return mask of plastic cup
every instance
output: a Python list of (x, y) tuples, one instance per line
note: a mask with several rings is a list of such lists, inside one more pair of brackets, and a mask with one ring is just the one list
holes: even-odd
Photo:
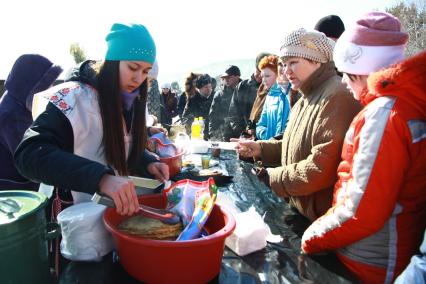
[(206, 155), (202, 155), (201, 158), (202, 169), (207, 169), (209, 168), (210, 160), (210, 156)]
[(212, 142), (211, 145), (211, 156), (217, 158), (221, 157), (220, 156), (221, 149), (219, 147), (219, 143), (215, 142)]
[(212, 157), (218, 158), (219, 156), (220, 158), (221, 149), (217, 147), (217, 148), (215, 147), (213, 148), (211, 148), (211, 153)]

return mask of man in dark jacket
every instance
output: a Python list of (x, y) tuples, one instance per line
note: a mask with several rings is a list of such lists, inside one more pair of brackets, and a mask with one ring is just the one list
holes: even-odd
[(209, 136), (211, 140), (220, 141), (229, 141), (230, 136), (229, 131), (229, 127), (227, 127), (228, 113), (229, 107), (231, 102), (232, 96), (236, 87), (241, 81), (240, 77), (241, 75), (240, 70), (237, 66), (231, 65), (226, 69), (225, 73), (220, 76), (224, 82), (224, 87), (220, 90), (214, 95), (212, 103), (209, 114)]
[(260, 85), (262, 80), (260, 74), (260, 70), (256, 69), (256, 70), (252, 75), (250, 79), (244, 80), (238, 84), (235, 90), (230, 103), (228, 118), (230, 131), (230, 137), (226, 137), (227, 139), (232, 138), (238, 138), (245, 129), (249, 121), (249, 118), (254, 101), (256, 97), (257, 91)]
[(242, 132), (246, 131), (248, 127), (249, 128), (255, 127), (255, 123), (252, 121), (250, 121), (250, 114), (251, 114), (254, 102), (256, 99), (257, 93), (261, 85), (262, 79), (260, 73), (261, 73), (258, 65), (261, 59), (266, 56), (271, 55), (265, 52), (261, 52), (256, 56), (255, 63), (255, 70), (250, 79), (247, 79), (241, 82), (236, 88), (230, 103), (227, 126), (229, 129), (229, 135), (228, 139), (233, 138), (237, 138), (241, 136)]
[(32, 182), (20, 175), (14, 165), (14, 160), (13, 155), (20, 141), (22, 140), (24, 133), (33, 121), (31, 111), (33, 98), (34, 94), (45, 90), (51, 86), (62, 72), (62, 68), (54, 64), (46, 58), (40, 55), (34, 54), (26, 54), (19, 57), (14, 64), (5, 83), (5, 92), (0, 101), (0, 184), (0, 190), (9, 190), (13, 189), (26, 190), (38, 190), (38, 184)]

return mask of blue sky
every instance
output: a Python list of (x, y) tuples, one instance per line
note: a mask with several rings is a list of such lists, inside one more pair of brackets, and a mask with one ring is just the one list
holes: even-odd
[(102, 59), (106, 49), (105, 36), (114, 22), (134, 22), (146, 25), (156, 41), (159, 66), (159, 81), (173, 80), (173, 74), (186, 71), (215, 62), (235, 59), (254, 58), (260, 51), (278, 52), (281, 40), (285, 34), (294, 29), (301, 27), (312, 29), (318, 19), (329, 14), (339, 15), (347, 27), (364, 13), (373, 10), (383, 11), (399, 2), (398, 0), (360, 0), (356, 1), (336, 0), (299, 0), (295, 1), (281, 0), (244, 1), (222, 0), (209, 1), (195, 0), (166, 1), (160, 0), (151, 1), (135, 0), (105, 1), (76, 0), (72, 1), (54, 0), (11, 0), (3, 2), (0, 20), (1, 47), (0, 58), (0, 79), (5, 79), (16, 58), (23, 53), (40, 53), (66, 69), (73, 65), (73, 60), (69, 53), (70, 43), (77, 42), (85, 49), (89, 59)]

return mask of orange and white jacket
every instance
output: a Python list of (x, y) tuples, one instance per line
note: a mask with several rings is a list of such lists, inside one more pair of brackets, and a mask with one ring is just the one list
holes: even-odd
[(426, 225), (426, 51), (389, 68), (370, 75), (368, 79), (368, 88), (362, 96), (360, 101), (366, 106), (354, 119), (346, 135), (342, 153), (342, 161), (338, 169), (338, 181), (335, 186), (332, 206), (325, 215), (317, 219), (305, 232), (302, 239), (302, 252), (314, 253), (336, 249), (339, 259), (364, 283), (391, 283), (409, 262), (411, 256), (415, 254), (421, 242)]

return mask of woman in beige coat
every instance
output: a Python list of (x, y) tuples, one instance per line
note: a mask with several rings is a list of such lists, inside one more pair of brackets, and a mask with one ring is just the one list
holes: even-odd
[(238, 141), (237, 151), (241, 156), (252, 157), (262, 161), (263, 165), (276, 166), (267, 168), (263, 179), (278, 196), (288, 199), (290, 204), (311, 221), (324, 214), (331, 205), (333, 185), (337, 179), (336, 173), (339, 162), (344, 137), (350, 123), (361, 107), (341, 82), (341, 78), (336, 73), (332, 57), (334, 44), (323, 34), (315, 31), (309, 32), (303, 29), (298, 29), (287, 35), (281, 48), (280, 58), (285, 74), (295, 89), (299, 91), (302, 95), (301, 99), (292, 108), (287, 126), (281, 141)]

